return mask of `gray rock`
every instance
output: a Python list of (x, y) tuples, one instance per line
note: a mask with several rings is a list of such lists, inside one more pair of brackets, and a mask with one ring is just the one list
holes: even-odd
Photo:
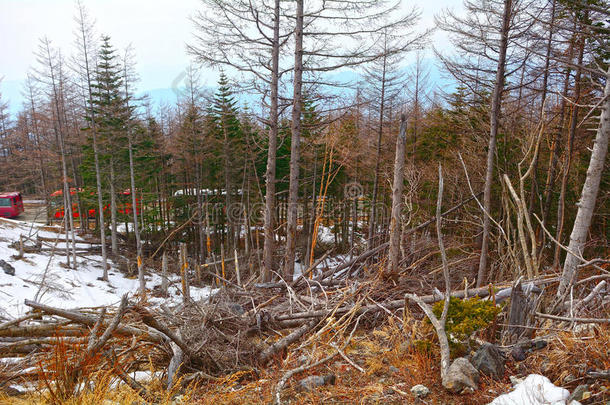
[(466, 358), (462, 357), (454, 360), (450, 366), (443, 381), (443, 386), (449, 391), (453, 393), (459, 393), (470, 390), (475, 390), (478, 388), (479, 376), (479, 372)]
[(410, 390), (413, 395), (419, 398), (423, 398), (427, 396), (430, 392), (428, 388), (425, 386), (421, 384), (416, 384), (418, 385), (413, 386)]
[(518, 345), (517, 345), (515, 346), (514, 346), (510, 353), (512, 357), (515, 361), (521, 361), (525, 360), (526, 356), (526, 354), (522, 347)]
[(337, 377), (333, 374), (322, 376), (311, 376), (301, 379), (298, 383), (298, 385), (301, 390), (310, 391), (315, 388), (326, 385), (334, 385)]
[(0, 267), (4, 272), (5, 273), (11, 276), (14, 276), (15, 274), (15, 269), (12, 265), (1, 259), (0, 260)]
[(393, 366), (389, 366), (389, 371), (393, 373), (399, 373), (400, 371), (397, 367)]
[(588, 391), (589, 387), (587, 384), (582, 384), (575, 388), (571, 395), (570, 396), (567, 401), (569, 403), (572, 401), (579, 401), (583, 400), (584, 394)]
[(493, 344), (485, 343), (475, 353), (472, 360), (472, 364), (479, 372), (497, 379), (503, 378), (504, 373), (504, 366), (505, 360), (501, 351)]

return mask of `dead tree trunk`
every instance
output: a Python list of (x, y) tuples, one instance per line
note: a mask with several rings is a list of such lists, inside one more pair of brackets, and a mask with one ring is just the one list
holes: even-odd
[(557, 294), (560, 298), (569, 290), (573, 283), (588, 234), (598, 193), (608, 147), (608, 141), (610, 130), (610, 67), (606, 74), (606, 83), (604, 93), (605, 100), (601, 106), (601, 115), (586, 177), (583, 187), (576, 217), (570, 238), (567, 255), (564, 265), (561, 279)]
[[(571, 168), (575, 137), (576, 136), (577, 124), (579, 109), (578, 103), (580, 102), (581, 92), (582, 66), (584, 58), (585, 38), (582, 34), (579, 43), (578, 58), (575, 78), (574, 91), (574, 101), (575, 105), (572, 106), (572, 112), (570, 118), (570, 128), (568, 138), (568, 147), (565, 156), (566, 163), (563, 171), (559, 200), (557, 214), (557, 227), (555, 239), (561, 243), (562, 239), (564, 225), (565, 205), (565, 198), (568, 184), (569, 174)], [(561, 250), (559, 246), (555, 246), (553, 267), (559, 267)]]
[(481, 250), (477, 281), (477, 287), (479, 287), (485, 282), (487, 270), (488, 249), (491, 224), (490, 218), (491, 212), (491, 190), (493, 179), (494, 160), (501, 108), (501, 100), (504, 86), (506, 57), (508, 44), (508, 35), (510, 27), (512, 12), (512, 0), (505, 0), (502, 21), (502, 25), (497, 67), (495, 82), (492, 99), (490, 118), (490, 136), (487, 154), (487, 166), (485, 180), (483, 203), (483, 207), (485, 211), (483, 215), (483, 229)]
[(376, 208), (379, 185), (382, 135), (383, 133), (385, 98), (386, 72), (386, 55), (384, 55), (382, 65), (381, 88), (380, 106), (379, 115), (378, 133), (376, 149), (376, 156), (373, 189), (369, 221), (368, 238), (368, 250), (372, 249), (374, 245), (374, 238), (376, 227)]
[(115, 183), (114, 162), (112, 156), (110, 159), (110, 180), (111, 216), (111, 248), (113, 255), (118, 255), (117, 229), (117, 211), (116, 196)]
[(264, 237), (263, 256), (264, 266), (262, 278), (265, 282), (270, 281), (273, 268), (274, 234), (275, 190), (276, 157), (278, 128), (278, 97), (279, 65), (279, 38), (280, 0), (275, 0), (274, 5), (274, 22), (273, 29), (271, 83), (270, 82), (271, 92), (270, 96), (271, 100), (268, 145), (267, 165), (265, 178), (266, 186), (265, 203), (264, 226)]
[(303, 40), (304, 0), (296, 0), (295, 54), (293, 93), (293, 101), (291, 131), (292, 130), (291, 143), (290, 176), (287, 219), (287, 235), (284, 268), (284, 276), (287, 280), (292, 281), (294, 269), (297, 233), (298, 200), (301, 125), (302, 95), (303, 51)]
[(401, 215), (403, 203), (402, 195), (404, 188), (404, 169), (406, 142), (406, 132), (407, 122), (404, 112), (401, 117), (401, 124), (396, 143), (396, 151), (394, 167), (394, 175), (392, 199), (392, 206), (390, 228), (390, 234), (388, 264), (388, 275), (395, 277), (398, 273), (398, 269), (400, 258), (400, 239), (402, 232)]

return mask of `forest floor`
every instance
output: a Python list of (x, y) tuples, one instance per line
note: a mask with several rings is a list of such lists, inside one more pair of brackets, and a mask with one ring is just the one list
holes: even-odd
[[(331, 345), (334, 332), (332, 327), (316, 339), (301, 343), (279, 353), (264, 367), (249, 368), (214, 376), (208, 375), (194, 383), (188, 383), (181, 391), (165, 389), (166, 370), (155, 367), (152, 358), (130, 373), (149, 393), (157, 398), (156, 403), (169, 404), (268, 404), (273, 400), (278, 383), (287, 372), (335, 353), (331, 360), (293, 375), (282, 390), (282, 403), (303, 404), (487, 404), (499, 396), (511, 391), (515, 383), (533, 373), (547, 376), (554, 385), (573, 391), (585, 383), (588, 395), (581, 404), (604, 404), (610, 400), (610, 386), (607, 379), (591, 379), (590, 370), (610, 370), (610, 329), (607, 324), (587, 324), (575, 328), (556, 322), (545, 322), (533, 336), (545, 344), (538, 350), (529, 352), (524, 360), (518, 361), (507, 355), (504, 376), (498, 380), (482, 376), (477, 391), (458, 395), (449, 393), (442, 385), (440, 377), (440, 356), (434, 330), (426, 320), (407, 312), (403, 317), (383, 316), (358, 328), (340, 355)], [(65, 257), (49, 252), (27, 253), (19, 259), (14, 243), (22, 235), (31, 238), (54, 239), (55, 250), (65, 249), (59, 229), (26, 222), (1, 219), (0, 224), (0, 257), (15, 269), (14, 276), (0, 270), (0, 323), (26, 313), (25, 298), (57, 307), (96, 310), (103, 306), (115, 307), (124, 293), (136, 294), (138, 280), (127, 275), (119, 263), (111, 261), (110, 282), (101, 281), (101, 258), (98, 253), (80, 254), (77, 272), (65, 267)], [(113, 405), (142, 402), (141, 396), (106, 369), (92, 374), (88, 380), (96, 389), (83, 391), (72, 399), (60, 403)], [(0, 390), (0, 404), (44, 404), (58, 403), (50, 394), (39, 364), (20, 370), (24, 374), (40, 374), (37, 383), (17, 382), (9, 386), (9, 391)], [(181, 303), (179, 276), (171, 275), (169, 298), (150, 297), (149, 304), (174, 306)], [(190, 287), (194, 301), (204, 300), (216, 292), (208, 287)], [(312, 389), (302, 387), (302, 381), (308, 377), (321, 377), (326, 383)], [(161, 276), (151, 272), (147, 277), (147, 286), (152, 290), (161, 283)], [(416, 397), (410, 389), (418, 384), (424, 385), (430, 391), (425, 397)], [(20, 358), (0, 359), (0, 375)], [(539, 405), (544, 402), (518, 401), (523, 404)], [(267, 344), (283, 337), (279, 332), (276, 337), (267, 340)], [(123, 337), (125, 345), (131, 339)]]

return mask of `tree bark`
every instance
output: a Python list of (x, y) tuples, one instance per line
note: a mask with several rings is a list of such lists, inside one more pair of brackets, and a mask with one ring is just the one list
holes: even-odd
[(588, 234), (599, 189), (608, 147), (608, 141), (610, 130), (610, 68), (608, 68), (604, 93), (605, 100), (601, 106), (601, 116), (585, 181), (583, 187), (576, 217), (570, 238), (567, 255), (564, 265), (561, 280), (557, 293), (560, 298), (568, 292), (574, 281), (578, 266), (581, 261), (579, 257), (583, 252)]
[(116, 196), (115, 183), (114, 162), (112, 156), (110, 159), (110, 180), (111, 216), (111, 249), (113, 254), (116, 255), (118, 254), (117, 229), (117, 211)]
[(278, 125), (278, 92), (279, 70), (279, 40), (280, 0), (274, 0), (274, 20), (273, 31), (271, 85), (271, 99), (268, 145), (267, 164), (265, 177), (266, 187), (265, 202), (264, 225), (264, 237), (263, 256), (264, 268), (262, 274), (262, 280), (266, 282), (271, 280), (271, 276), (273, 269), (274, 233), (275, 189), (276, 153), (277, 147)]
[[(96, 185), (100, 234), (102, 254), (102, 262), (103, 272), (102, 279), (108, 281), (108, 268), (107, 251), (105, 233), (105, 225), (103, 207), (102, 185), (99, 158), (99, 151), (97, 141), (97, 131), (94, 114), (90, 110), (90, 121), (92, 136), (93, 149), (96, 181)], [(78, 30), (80, 44), (82, 48), (84, 67), (84, 72), (87, 88), (87, 95), (90, 107), (92, 103), (92, 86), (91, 73), (89, 63), (88, 35), (91, 34), (88, 29), (85, 10), (81, 2), (77, 2), (78, 10)]]
[(377, 139), (376, 156), (373, 189), (369, 222), (368, 239), (367, 246), (370, 251), (374, 246), (374, 238), (376, 227), (376, 217), (377, 215), (376, 208), (379, 184), (381, 152), (381, 145), (383, 130), (384, 118), (386, 74), (386, 55), (384, 55), (382, 65), (381, 88), (381, 92), (379, 116), (378, 135)]
[[(557, 226), (555, 239), (561, 243), (564, 225), (565, 205), (565, 197), (567, 189), (567, 184), (571, 167), (574, 144), (576, 133), (579, 108), (578, 103), (580, 102), (581, 92), (582, 66), (584, 56), (585, 38), (582, 34), (579, 43), (579, 51), (575, 78), (574, 91), (574, 103), (570, 119), (570, 128), (568, 138), (568, 147), (565, 156), (566, 163), (563, 172), (559, 200), (557, 214)], [(556, 244), (554, 254), (553, 267), (558, 268), (560, 264), (560, 260), (561, 248)]]
[(505, 77), (505, 67), (508, 42), (508, 36), (512, 13), (512, 0), (504, 0), (504, 6), (499, 50), (497, 67), (494, 90), (493, 91), (490, 118), (490, 136), (487, 154), (487, 167), (486, 171), (483, 204), (485, 212), (483, 216), (483, 230), (480, 259), (477, 280), (477, 287), (479, 287), (485, 282), (487, 274), (488, 249), (491, 224), (489, 216), (491, 215), (491, 190), (493, 178), (494, 161), (501, 108), (501, 101), (504, 85)]
[(394, 167), (394, 174), (392, 200), (392, 206), (390, 228), (390, 234), (388, 264), (388, 275), (393, 276), (397, 275), (400, 258), (400, 239), (402, 232), (401, 214), (402, 212), (403, 200), (402, 196), (404, 188), (404, 171), (406, 140), (406, 132), (407, 122), (404, 112), (401, 116), (401, 124), (396, 143), (396, 151)]
[(302, 94), (303, 54), (303, 38), (304, 0), (296, 0), (295, 54), (293, 93), (293, 101), (291, 131), (291, 144), (290, 177), (288, 203), (287, 224), (287, 233), (286, 248), (284, 266), (284, 276), (288, 281), (292, 281), (294, 271), (297, 231), (299, 176), (300, 148), (301, 126)]
[[(544, 110), (547, 93), (548, 79), (550, 75), (550, 71), (549, 71), (552, 47), (556, 13), (556, 6), (557, 0), (552, 0), (551, 11), (551, 20), (549, 24), (549, 34), (546, 46), (545, 63), (543, 73), (541, 103), (539, 114), (539, 120), (541, 123), (544, 118)], [(530, 216), (532, 214), (536, 197), (539, 193), (538, 178), (538, 173), (539, 151), (534, 157), (532, 176), (532, 185), (528, 209)]]

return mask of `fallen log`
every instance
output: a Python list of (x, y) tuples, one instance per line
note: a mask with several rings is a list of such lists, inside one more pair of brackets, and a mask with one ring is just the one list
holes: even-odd
[(583, 323), (610, 323), (610, 318), (581, 318), (567, 317), (548, 314), (541, 313), (539, 312), (535, 312), (535, 316), (547, 319), (562, 321), (566, 322)]
[(55, 335), (64, 336), (80, 336), (84, 335), (88, 332), (80, 327), (52, 324), (44, 324), (42, 325), (32, 325), (18, 326), (0, 329), (0, 338), (7, 337), (22, 337), (57, 336)]
[[(43, 312), (61, 317), (85, 325), (93, 327), (97, 321), (95, 317), (82, 314), (81, 312), (61, 309), (52, 307), (29, 300), (25, 300), (25, 305)], [(116, 332), (123, 335), (143, 337), (154, 342), (163, 342), (164, 338), (158, 333), (152, 330), (147, 330), (147, 331), (134, 327), (126, 325), (116, 327)]]
[(22, 322), (39, 316), (38, 314), (32, 314), (30, 313), (18, 318), (4, 322), (5, 323), (0, 324), (0, 330), (2, 330), (10, 327), (14, 325), (17, 325)]
[[(43, 346), (49, 346), (57, 343), (58, 338), (54, 337), (47, 337), (45, 338), (28, 339), (15, 342), (5, 343), (0, 343), (0, 354), (28, 354), (38, 349)], [(63, 341), (71, 343), (80, 343), (85, 342), (85, 339), (81, 338), (61, 338)]]
[[(507, 289), (513, 288), (510, 284), (497, 286), (488, 285), (484, 287), (455, 291), (451, 293), (451, 297), (461, 298), (465, 298), (477, 296), (483, 298), (489, 296), (491, 291), (498, 288)], [(325, 317), (334, 311), (325, 309), (323, 310), (316, 310), (283, 315), (274, 318), (274, 321), (282, 322), (299, 319), (318, 318)], [(396, 310), (404, 307), (405, 303), (404, 299), (386, 301), (375, 304), (366, 305), (359, 308), (356, 314), (361, 314), (365, 312), (373, 312), (383, 310), (383, 308), (390, 310)], [(443, 296), (439, 293), (418, 297), (425, 303), (430, 304), (442, 300)], [(352, 310), (352, 306), (339, 307), (335, 312), (337, 314), (342, 314)], [(552, 279), (543, 279), (531, 282), (535, 284), (542, 284), (556, 281), (556, 277)]]
[(306, 323), (286, 336), (280, 339), (276, 342), (261, 352), (259, 356), (259, 362), (263, 364), (267, 363), (271, 358), (284, 349), (302, 337), (306, 333), (312, 329), (316, 324), (318, 322), (312, 321)]

